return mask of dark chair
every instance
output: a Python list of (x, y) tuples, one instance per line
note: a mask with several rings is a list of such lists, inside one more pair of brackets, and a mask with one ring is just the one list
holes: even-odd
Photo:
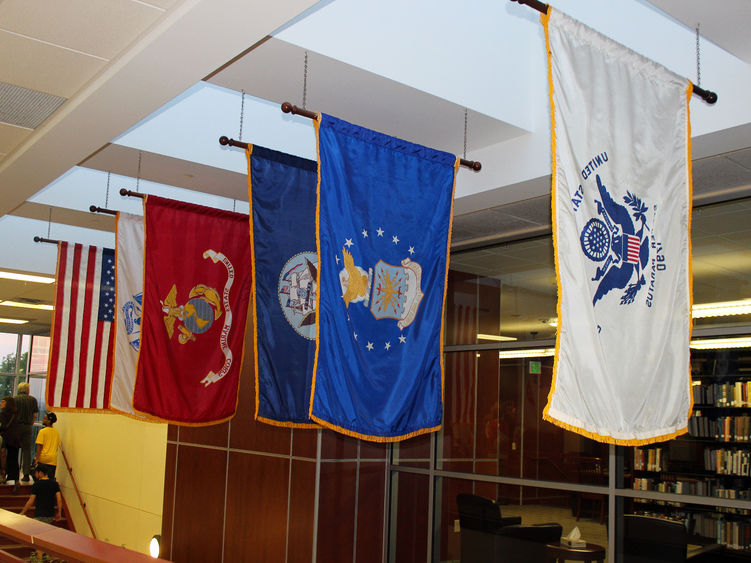
[(496, 561), (500, 555), (500, 549), (498, 545), (498, 531), (508, 526), (521, 524), (521, 517), (502, 517), (500, 506), (491, 500), (480, 496), (469, 494), (458, 494), (457, 501), (461, 530), (461, 563), (484, 563), (488, 561)]
[(501, 528), (498, 532), (500, 554), (494, 561), (501, 563), (543, 563), (547, 560), (546, 547), (547, 543), (558, 543), (562, 535), (562, 526), (558, 524), (541, 524), (528, 526), (514, 525)]
[(681, 563), (687, 561), (687, 551), (688, 535), (685, 526), (681, 523), (647, 516), (633, 515), (624, 515), (623, 549), (624, 553), (623, 563)]

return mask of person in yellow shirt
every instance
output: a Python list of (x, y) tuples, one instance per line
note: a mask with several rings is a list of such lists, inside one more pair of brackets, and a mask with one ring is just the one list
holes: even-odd
[(58, 450), (60, 443), (60, 439), (58, 431), (53, 426), (57, 419), (55, 412), (47, 412), (43, 420), (44, 427), (39, 432), (36, 439), (36, 452), (34, 462), (36, 463), (36, 467), (44, 469), (49, 477), (54, 480), (57, 462)]

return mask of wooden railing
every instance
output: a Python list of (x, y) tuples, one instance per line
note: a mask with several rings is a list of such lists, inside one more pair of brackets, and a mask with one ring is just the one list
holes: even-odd
[(86, 504), (83, 499), (81, 495), (74, 476), (73, 472), (63, 448), (61, 443), (60, 450), (72, 483), (78, 499), (89, 527), (91, 531), (92, 538), (96, 540), (96, 535), (86, 507)]
[[(166, 563), (165, 559), (156, 559), (142, 553), (87, 537), (65, 529), (20, 515), (0, 508), (0, 537), (11, 539), (16, 544), (27, 547), (31, 550), (38, 550), (71, 563), (150, 563), (159, 562)], [(6, 551), (0, 551), (0, 561), (25, 561), (23, 559)]]

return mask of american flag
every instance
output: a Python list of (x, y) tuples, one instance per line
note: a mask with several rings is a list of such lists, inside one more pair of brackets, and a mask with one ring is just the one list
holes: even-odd
[(47, 389), (47, 405), (58, 408), (83, 409), (108, 409), (109, 403), (114, 328), (113, 323), (115, 292), (114, 274), (115, 270), (114, 250), (61, 242), (58, 250), (57, 284)]

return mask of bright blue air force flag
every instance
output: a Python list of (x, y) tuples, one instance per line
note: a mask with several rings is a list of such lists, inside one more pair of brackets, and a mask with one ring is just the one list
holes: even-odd
[(315, 345), (317, 290), (317, 259), (315, 236), (315, 212), (317, 169), (316, 162), (257, 146), (248, 146), (253, 274), (252, 297), (254, 314), (253, 333), (256, 368), (256, 419), (273, 425), (295, 427), (319, 427), (308, 416)]
[(458, 159), (454, 156), (371, 131), (323, 114), (317, 122), (320, 173), (318, 212), (319, 284), (319, 315), (316, 363), (310, 411), (313, 420), (348, 435), (376, 441), (394, 441), (439, 429), (442, 418), (442, 320), (447, 273), (454, 183)]

